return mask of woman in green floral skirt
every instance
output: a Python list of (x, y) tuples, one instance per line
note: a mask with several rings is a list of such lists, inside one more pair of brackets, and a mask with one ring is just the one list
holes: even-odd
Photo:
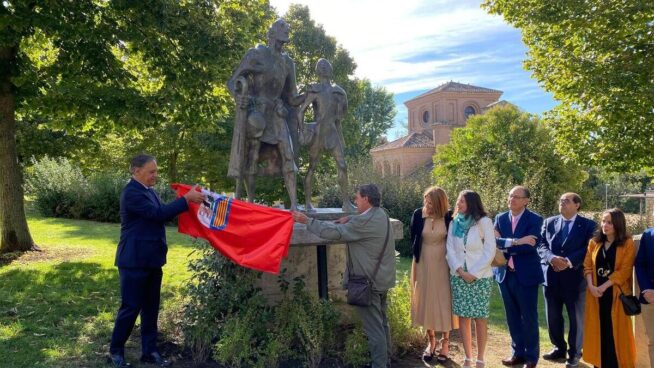
[(495, 238), (492, 220), (488, 218), (478, 193), (470, 190), (464, 190), (458, 196), (454, 218), (449, 228), (446, 247), (447, 251), (446, 257), (451, 271), (451, 281), (453, 313), (459, 317), (460, 327), (466, 357), (463, 364), (463, 368), (471, 368), (473, 363), (472, 352), (472, 337), (471, 324), (474, 319), (477, 343), (477, 353), (476, 368), (485, 368), (484, 356), (487, 338), (487, 320), (489, 316), (489, 303), (493, 282), (491, 265), (495, 252)]

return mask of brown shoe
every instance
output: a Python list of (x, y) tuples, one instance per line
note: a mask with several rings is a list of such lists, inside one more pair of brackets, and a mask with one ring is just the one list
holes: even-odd
[(513, 356), (513, 357), (505, 359), (502, 360), (502, 364), (505, 366), (510, 366), (521, 365), (527, 363), (525, 359), (522, 357)]

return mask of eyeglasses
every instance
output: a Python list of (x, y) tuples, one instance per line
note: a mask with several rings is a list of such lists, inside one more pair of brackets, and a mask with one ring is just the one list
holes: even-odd
[(563, 205), (571, 203), (570, 199), (564, 198), (565, 199), (560, 199), (559, 202), (561, 204), (565, 204)]

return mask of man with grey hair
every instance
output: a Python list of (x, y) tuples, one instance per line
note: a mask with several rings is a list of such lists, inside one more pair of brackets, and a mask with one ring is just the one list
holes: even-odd
[(118, 266), (120, 281), (121, 303), (116, 319), (111, 341), (109, 363), (114, 367), (130, 367), (124, 356), (124, 346), (140, 313), (141, 319), (142, 362), (153, 363), (163, 367), (171, 364), (159, 354), (156, 344), (158, 330), (157, 324), (160, 300), (160, 292), (162, 276), (162, 267), (166, 262), (167, 244), (164, 224), (188, 209), (188, 202), (200, 203), (205, 199), (205, 195), (198, 191), (196, 186), (185, 195), (168, 204), (162, 204), (160, 198), (153, 189), (158, 177), (158, 169), (155, 157), (141, 153), (131, 160), (130, 167), (132, 177), (121, 193), (120, 202), (121, 232), (114, 265)]
[(363, 322), (363, 328), (367, 336), (369, 348), (371, 355), (373, 368), (382, 368), (390, 366), (391, 343), (390, 328), (387, 316), (387, 298), (388, 290), (396, 285), (395, 253), (393, 231), (388, 217), (384, 210), (380, 208), (381, 195), (377, 187), (373, 183), (359, 186), (355, 198), (358, 214), (344, 217), (334, 222), (322, 221), (307, 217), (304, 213), (294, 211), (293, 215), (296, 222), (306, 224), (309, 231), (324, 239), (340, 240), (346, 243), (348, 249), (347, 264), (343, 282), (346, 288), (350, 274), (366, 276), (372, 283), (372, 304), (366, 307), (354, 306)]

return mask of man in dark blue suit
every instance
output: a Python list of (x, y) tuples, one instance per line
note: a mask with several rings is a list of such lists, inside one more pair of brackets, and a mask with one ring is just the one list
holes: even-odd
[(544, 280), (540, 265), (540, 258), (535, 246), (540, 240), (540, 232), (543, 221), (542, 217), (527, 209), (530, 197), (529, 190), (522, 186), (516, 186), (509, 191), (508, 202), (509, 211), (497, 215), (495, 219), (495, 225), (497, 248), (503, 250), (508, 261), (506, 266), (494, 268), (495, 279), (498, 283), (504, 304), (508, 327), (511, 336), (513, 355), (509, 358), (502, 360), (502, 364), (506, 366), (523, 365), (528, 368), (536, 367), (539, 357), (538, 304), (538, 287)]
[(130, 165), (132, 178), (122, 191), (120, 201), (121, 233), (116, 255), (115, 263), (119, 270), (121, 297), (121, 305), (117, 315), (111, 341), (109, 363), (115, 367), (131, 367), (124, 359), (124, 346), (134, 326), (137, 316), (141, 315), (142, 362), (154, 363), (160, 366), (169, 366), (169, 362), (161, 357), (156, 347), (157, 329), (162, 273), (162, 267), (166, 262), (167, 246), (164, 223), (188, 209), (188, 202), (201, 203), (205, 196), (194, 188), (184, 196), (164, 206), (152, 188), (156, 182), (158, 173), (155, 157), (142, 154), (133, 158)]
[(641, 293), (640, 299), (642, 303), (642, 316), (647, 336), (648, 336), (648, 348), (650, 360), (650, 364), (654, 366), (654, 228), (649, 228), (642, 235), (637, 256), (635, 262), (636, 275)]
[[(583, 264), (588, 244), (596, 228), (596, 223), (578, 214), (582, 202), (580, 196), (575, 193), (564, 193), (559, 200), (559, 209), (560, 215), (550, 217), (545, 220), (541, 234), (541, 241), (538, 249), (545, 278), (544, 294), (546, 305), (546, 313), (550, 340), (554, 347), (552, 351), (542, 356), (544, 359), (554, 361), (564, 360), (568, 356), (566, 367), (573, 368), (578, 367), (581, 352), (583, 337), (583, 319), (585, 300), (586, 281), (583, 274)], [(567, 310), (569, 323), (568, 344), (564, 338), (564, 329), (563, 308), (564, 304)]]

